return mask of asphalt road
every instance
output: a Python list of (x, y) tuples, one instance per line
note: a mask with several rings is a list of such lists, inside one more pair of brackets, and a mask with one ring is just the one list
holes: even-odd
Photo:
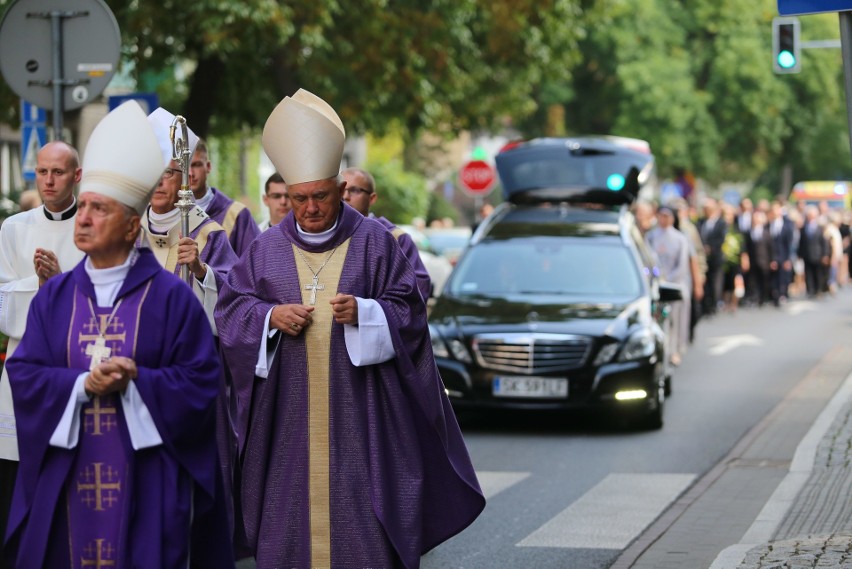
[(846, 289), (836, 297), (817, 301), (795, 300), (783, 307), (740, 310), (736, 315), (722, 314), (700, 323), (695, 343), (675, 375), (672, 396), (667, 403), (664, 429), (647, 432), (629, 430), (606, 417), (569, 417), (536, 413), (467, 414), (459, 416), (470, 452), (489, 502), (482, 516), (464, 532), (424, 556), (423, 568), (608, 568), (622, 552), (679, 495), (724, 457), (744, 434), (776, 406), (824, 356), (847, 338), (852, 315), (852, 290)]

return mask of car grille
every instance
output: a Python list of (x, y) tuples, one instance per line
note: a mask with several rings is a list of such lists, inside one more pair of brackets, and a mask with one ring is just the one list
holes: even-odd
[(480, 366), (496, 370), (536, 374), (577, 368), (583, 365), (590, 350), (591, 342), (588, 337), (562, 334), (524, 333), (522, 334), (481, 334), (473, 337), (473, 350)]

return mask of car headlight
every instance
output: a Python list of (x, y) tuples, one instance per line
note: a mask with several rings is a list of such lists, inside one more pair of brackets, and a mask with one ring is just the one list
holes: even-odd
[(605, 345), (601, 348), (596, 357), (593, 363), (593, 365), (597, 366), (602, 365), (611, 361), (620, 344), (614, 342)]
[(472, 359), (468, 351), (462, 342), (456, 339), (452, 339), (448, 343), (450, 351), (454, 357), (458, 360), (468, 364), (472, 363)]
[(437, 357), (449, 358), (450, 354), (447, 347), (436, 328), (429, 324), (429, 329), (433, 354)]
[(460, 361), (466, 363), (472, 363), (472, 358), (464, 343), (457, 339), (452, 339), (445, 342), (436, 328), (430, 325), (429, 327), (431, 342), (433, 353), (436, 357), (441, 357), (449, 359), (451, 356)]
[(646, 327), (633, 333), (626, 342), (619, 356), (619, 361), (626, 361), (640, 359), (649, 357), (653, 355), (656, 349), (656, 340), (651, 330)]

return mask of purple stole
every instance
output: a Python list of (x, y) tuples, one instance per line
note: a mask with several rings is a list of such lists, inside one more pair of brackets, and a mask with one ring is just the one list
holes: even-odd
[[(130, 444), (119, 396), (115, 393), (102, 397), (94, 397), (82, 407), (82, 424), (74, 466), (65, 487), (68, 521), (70, 554), (73, 568), (96, 567), (122, 567), (127, 555), (127, 524), (130, 508), (128, 487), (133, 449)], [(124, 356), (134, 359), (140, 311), (151, 282), (120, 300), (120, 306), (100, 308), (76, 288), (68, 339), (69, 368), (89, 369), (95, 350), (95, 343), (101, 330), (111, 356)]]

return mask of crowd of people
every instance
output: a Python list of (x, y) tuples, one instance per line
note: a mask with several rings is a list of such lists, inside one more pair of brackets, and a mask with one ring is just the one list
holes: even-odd
[(827, 201), (789, 203), (782, 197), (758, 201), (756, 205), (748, 197), (735, 204), (706, 197), (695, 206), (680, 197), (661, 205), (646, 201), (635, 202), (633, 212), (638, 226), (650, 248), (656, 254), (663, 280), (681, 285), (684, 300), (672, 308), (669, 352), (673, 364), (678, 365), (687, 346), (691, 343), (698, 320), (721, 312), (734, 313), (741, 307), (781, 306), (794, 297), (818, 298), (836, 293), (850, 279), (850, 212), (830, 209)]
[(258, 228), (247, 208), (206, 183), (212, 168), (206, 145), (188, 129), (174, 141), (176, 117), (161, 107), (148, 116), (132, 101), (110, 112), (93, 131), (81, 161), (75, 148), (56, 140), (39, 151), (35, 175), (40, 203), (0, 224), (0, 330), (10, 337), (7, 362), (0, 380), (0, 529), (5, 540), (0, 567), (61, 569), (82, 567), (233, 568), (237, 559), (254, 558), (257, 568), (368, 567), (419, 567), (420, 555), (467, 527), (484, 508), (484, 498), (432, 356), (425, 303), (432, 285), (409, 235), (369, 211), (379, 196), (370, 172), (353, 168), (339, 172), (346, 131), (334, 110), (319, 97), (302, 90), (275, 106), (263, 131), (263, 147), (278, 171), (264, 185), (269, 222)]

